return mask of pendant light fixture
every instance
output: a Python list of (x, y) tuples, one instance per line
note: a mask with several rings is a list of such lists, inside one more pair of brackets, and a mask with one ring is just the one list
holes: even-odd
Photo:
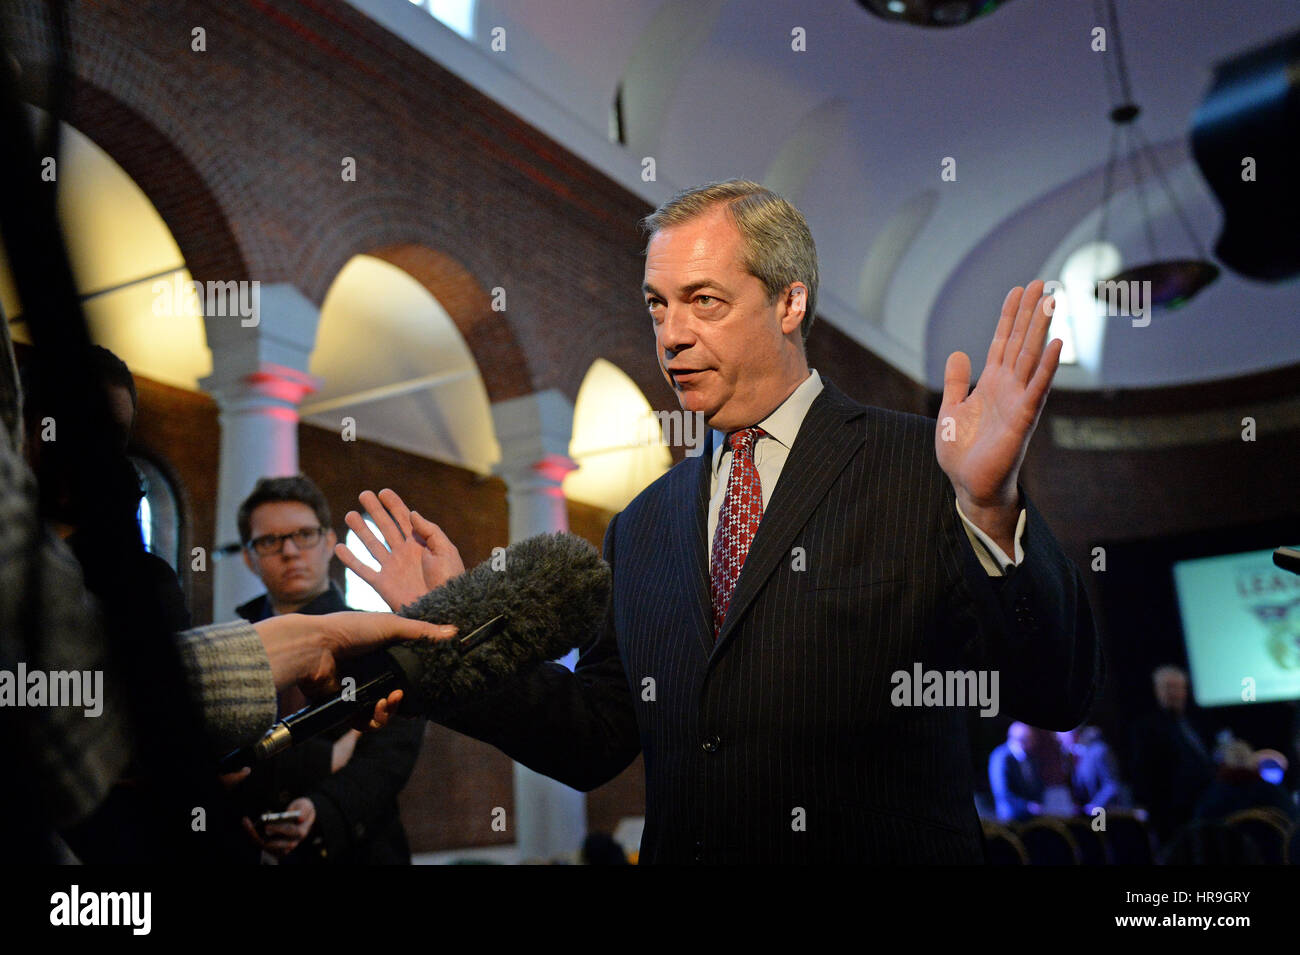
[[(1150, 259), (1146, 263), (1124, 269), (1108, 279), (1097, 283), (1094, 292), (1098, 300), (1108, 300), (1114, 283), (1147, 283), (1136, 287), (1150, 290), (1150, 300), (1142, 305), (1173, 309), (1185, 303), (1218, 277), (1220, 270), (1207, 256), (1157, 161), (1149, 142), (1137, 124), (1142, 111), (1134, 100), (1123, 52), (1114, 0), (1106, 0), (1103, 14), (1101, 0), (1096, 0), (1098, 19), (1106, 18), (1109, 40), (1113, 43), (1114, 57), (1105, 56), (1106, 74), (1114, 104), (1109, 115), (1112, 132), (1103, 188), (1102, 209), (1098, 237), (1099, 246), (1105, 241), (1114, 189), (1115, 173), (1122, 148), (1126, 150), (1125, 162), (1130, 164), (1141, 210)], [(1152, 175), (1163, 190), (1195, 253), (1193, 258), (1160, 258), (1144, 180), (1147, 174)]]

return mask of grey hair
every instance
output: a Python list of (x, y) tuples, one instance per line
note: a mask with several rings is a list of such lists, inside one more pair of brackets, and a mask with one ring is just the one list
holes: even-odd
[(732, 179), (706, 184), (679, 192), (642, 220), (642, 227), (650, 237), (663, 229), (696, 219), (716, 205), (724, 204), (742, 238), (743, 267), (761, 281), (767, 291), (770, 305), (793, 282), (802, 282), (807, 288), (805, 314), (799, 331), (805, 344), (814, 319), (819, 276), (815, 244), (805, 218), (791, 203), (759, 184), (748, 180)]

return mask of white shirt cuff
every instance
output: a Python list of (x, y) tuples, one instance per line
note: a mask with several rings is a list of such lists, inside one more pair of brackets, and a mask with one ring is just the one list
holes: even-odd
[(1014, 537), (1015, 560), (1011, 560), (1001, 548), (984, 532), (966, 517), (959, 504), (955, 501), (957, 511), (977, 556), (990, 576), (1001, 576), (1012, 566), (1020, 566), (1024, 559), (1022, 538), (1026, 522), (1026, 512), (1023, 507), (1020, 511)]

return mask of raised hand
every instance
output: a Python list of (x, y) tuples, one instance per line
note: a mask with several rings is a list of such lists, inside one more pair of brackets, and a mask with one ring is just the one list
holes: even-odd
[(379, 571), (369, 567), (343, 544), (336, 545), (335, 552), (340, 561), (378, 592), (392, 610), (397, 611), (466, 570), (457, 549), (439, 527), (408, 508), (399, 496), (388, 488), (376, 495), (369, 491), (362, 492), (358, 499), (383, 538), (377, 538), (365, 520), (355, 510), (347, 513), (345, 520), (380, 566)]
[(951, 481), (960, 506), (967, 517), (1000, 544), (1007, 553), (1012, 552), (1015, 523), (1019, 506), (1017, 490), (1018, 472), (1059, 363), (1062, 342), (1056, 338), (1044, 347), (1054, 302), (1043, 294), (1044, 282), (1035, 279), (1027, 288), (1013, 288), (1005, 300), (983, 371), (974, 390), (970, 392), (971, 362), (964, 352), (954, 352), (948, 357), (935, 440), (937, 460)]

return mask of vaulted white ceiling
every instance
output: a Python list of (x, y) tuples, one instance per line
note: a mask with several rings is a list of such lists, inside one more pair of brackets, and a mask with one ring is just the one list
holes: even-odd
[[(683, 186), (737, 175), (761, 180), (793, 200), (808, 217), (819, 249), (823, 280), (820, 315), (917, 380), (938, 389), (947, 352), (964, 348), (979, 367), (1005, 290), (1035, 277), (1056, 278), (1068, 253), (1095, 237), (1110, 130), (1105, 54), (1092, 49), (1097, 8), (1086, 0), (1014, 0), (968, 26), (928, 30), (881, 20), (846, 0), (477, 0), (471, 37), (457, 35), (416, 4), (394, 0), (351, 0), (358, 8), (654, 204)], [(1127, 0), (1119, 5), (1121, 33), (1145, 136), (1155, 147), (1204, 248), (1213, 247), (1221, 213), (1190, 158), (1187, 134), (1217, 62), (1300, 28), (1300, 5), (1291, 0)], [(1200, 297), (1138, 329), (1127, 319), (1109, 319), (1094, 362), (1060, 370), (1056, 387), (1097, 388), (1172, 384), (1246, 373), (1300, 361), (1300, 283), (1263, 284), (1226, 273)], [(1140, 203), (1131, 178), (1122, 178), (1108, 234), (1128, 266), (1149, 260)], [(1160, 256), (1187, 257), (1193, 253), (1157, 183), (1145, 183)], [(611, 142), (611, 110), (621, 87), (625, 144)], [(956, 181), (941, 179), (941, 163), (955, 159)], [(642, 180), (645, 158), (654, 159), (655, 181)], [(792, 49), (799, 29), (807, 50)]]
[[(1100, 54), (1092, 52), (1093, 5), (1085, 0), (1018, 0), (965, 28), (926, 30), (881, 22), (847, 0), (810, 4), (743, 0), (479, 0), (466, 39), (406, 0), (353, 0), (359, 7), (653, 204), (684, 185), (733, 176), (756, 177), (789, 196), (808, 215), (822, 258), (821, 316), (920, 382), (938, 389), (947, 352), (962, 347), (980, 364), (1005, 289), (1034, 277), (1061, 278), (1070, 254), (1095, 238), (1109, 136), (1107, 89)], [(376, 439), (482, 472), (498, 457), (485, 393), (468, 351), (438, 304), (406, 277), (378, 261), (359, 259), (342, 272), (325, 305), (312, 369), (325, 383), (304, 411), (318, 424), (365, 411)], [(181, 287), (190, 279), (173, 238), (140, 189), (95, 144), (68, 128), (60, 175), (71, 250), (96, 336), (146, 376), (191, 389), (211, 368), (200, 319), (161, 322), (155, 314), (158, 282)], [(1126, 0), (1119, 14), (1144, 128), (1202, 245), (1211, 247), (1221, 225), (1218, 208), (1189, 156), (1187, 130), (1217, 61), (1300, 28), (1300, 4), (1287, 0)], [(1221, 280), (1176, 312), (1158, 313), (1146, 329), (1112, 318), (1096, 336), (1080, 325), (1083, 361), (1058, 373), (1057, 388), (1105, 388), (1186, 383), (1300, 362), (1300, 282), (1261, 284), (1226, 272)], [(620, 420), (640, 422), (649, 407), (619, 370), (598, 361), (579, 395), (572, 452), (584, 465), (564, 485), (569, 496), (616, 509), (637, 490), (625, 475), (654, 476), (667, 464), (642, 434), (610, 434), (600, 410), (627, 407)], [(1145, 226), (1131, 175), (1123, 174), (1112, 206), (1108, 236), (1129, 266), (1145, 259)], [(1191, 252), (1160, 189), (1146, 185), (1159, 251), (1178, 256)], [(625, 144), (610, 139), (611, 109), (621, 84)], [(0, 262), (0, 302), (12, 317), (19, 305)], [(377, 359), (407, 355), (411, 366), (393, 369)], [(806, 52), (790, 49), (794, 29), (804, 30)], [(955, 160), (955, 182), (940, 177), (946, 157)], [(341, 322), (366, 302), (365, 323)], [(655, 179), (642, 179), (646, 158), (654, 159)], [(369, 330), (364, 342), (346, 334), (349, 327)], [(362, 353), (377, 361), (343, 361)]]

